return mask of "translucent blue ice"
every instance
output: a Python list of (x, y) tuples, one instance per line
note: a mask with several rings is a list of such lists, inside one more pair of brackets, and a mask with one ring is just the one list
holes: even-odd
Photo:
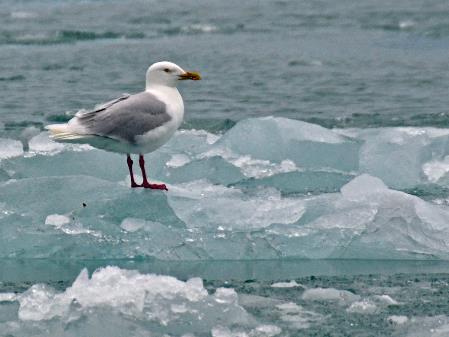
[(147, 156), (147, 169), (151, 178), (168, 184), (169, 192), (152, 191), (130, 188), (124, 156), (94, 149), (85, 145), (64, 145), (52, 142), (44, 132), (24, 140), (26, 151), (22, 149), (21, 142), (7, 139), (2, 140), (5, 146), (0, 154), (0, 257), (136, 258), (147, 257), (170, 260), (213, 259), (346, 258), (418, 259), (427, 258), (447, 259), (449, 255), (449, 211), (443, 192), (432, 202), (399, 190), (437, 186), (443, 191), (447, 186), (449, 167), (448, 130), (427, 128), (402, 128), (330, 130), (313, 124), (281, 118), (266, 117), (244, 120), (223, 135), (216, 135), (200, 130), (180, 130), (167, 145)]

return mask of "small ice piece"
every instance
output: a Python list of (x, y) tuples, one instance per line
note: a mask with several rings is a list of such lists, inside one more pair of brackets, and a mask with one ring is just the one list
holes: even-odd
[(302, 307), (293, 302), (290, 302), (277, 305), (276, 306), (280, 313), (280, 319), (296, 329), (305, 329), (309, 328), (312, 324), (317, 323), (324, 320), (324, 316), (315, 312), (306, 310)]
[(242, 331), (232, 330), (231, 329), (227, 327), (217, 326), (212, 329), (211, 332), (212, 337), (250, 337), (246, 333)]
[(64, 150), (65, 146), (62, 144), (56, 142), (49, 138), (49, 132), (42, 132), (29, 140), (28, 144), (30, 152), (38, 153), (42, 154), (53, 155), (58, 153)]
[(265, 325), (260, 325), (251, 331), (249, 335), (252, 337), (270, 337), (275, 336), (281, 333), (282, 329), (277, 326), (273, 325), (263, 324)]
[(218, 303), (236, 303), (238, 298), (237, 293), (233, 290), (235, 289), (223, 288), (218, 288), (215, 293), (214, 295), (215, 299)]
[(166, 162), (166, 166), (175, 168), (184, 166), (185, 165), (191, 161), (191, 160), (187, 155), (183, 154), (173, 154), (169, 161)]
[(388, 316), (387, 321), (392, 324), (399, 325), (400, 325), (404, 324), (408, 322), (408, 318), (407, 316), (399, 315), (390, 315), (392, 316)]
[(402, 29), (407, 29), (412, 27), (416, 25), (416, 23), (412, 20), (404, 20), (399, 22), (399, 28)]
[(0, 302), (11, 302), (16, 301), (17, 297), (18, 296), (14, 293), (0, 293)]
[(281, 282), (273, 283), (271, 286), (271, 287), (276, 288), (287, 288), (300, 287), (304, 287), (304, 286), (299, 284), (294, 280), (289, 281), (291, 282)]
[(19, 156), (23, 155), (23, 146), (21, 142), (16, 140), (1, 138), (0, 139), (0, 160)]
[(74, 235), (87, 234), (91, 235), (95, 237), (102, 237), (101, 232), (84, 228), (80, 223), (76, 222), (70, 226), (71, 220), (67, 215), (53, 214), (46, 217), (45, 224), (53, 226), (64, 233), (70, 235)]
[(353, 302), (346, 310), (346, 311), (352, 313), (369, 314), (373, 314), (377, 312), (378, 310), (377, 306), (371, 301), (367, 299), (362, 299), (364, 300)]
[(64, 315), (67, 311), (70, 304), (70, 299), (66, 298), (57, 295), (54, 289), (42, 284), (35, 284), (25, 292), (17, 297), (20, 304), (18, 315), (19, 319), (25, 321), (36, 321), (45, 320)]
[(45, 222), (46, 225), (50, 225), (55, 227), (58, 229), (59, 229), (64, 225), (69, 224), (71, 220), (70, 219), (69, 217), (65, 215), (55, 214), (51, 214), (46, 217)]
[(375, 295), (374, 298), (376, 300), (382, 304), (385, 305), (389, 306), (390, 305), (398, 305), (399, 303), (388, 295), (384, 295), (386, 294), (382, 295)]
[(402, 335), (409, 337), (445, 337), (449, 336), (449, 317), (445, 315), (438, 315), (434, 316), (424, 316), (410, 317), (405, 323), (400, 326), (401, 332), (407, 332), (402, 334)]
[(315, 288), (311, 289), (306, 289), (302, 295), (302, 300), (321, 301), (337, 301), (341, 304), (348, 304), (360, 300), (360, 296), (353, 293), (349, 291), (344, 290), (340, 290), (332, 288)]
[(433, 160), (424, 164), (423, 167), (423, 171), (424, 173), (427, 177), (430, 182), (435, 183), (436, 183), (442, 178), (449, 172), (449, 156), (445, 156), (443, 160)]
[(191, 33), (209, 33), (216, 32), (218, 29), (218, 27), (214, 25), (210, 24), (190, 24), (192, 25), (184, 26), (180, 29), (184, 32)]

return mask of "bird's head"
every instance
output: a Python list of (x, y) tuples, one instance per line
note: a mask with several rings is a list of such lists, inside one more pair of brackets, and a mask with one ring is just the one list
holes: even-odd
[(146, 75), (146, 84), (147, 88), (151, 85), (160, 85), (174, 87), (177, 85), (179, 80), (200, 80), (201, 76), (196, 72), (192, 72), (186, 71), (177, 65), (171, 62), (164, 61), (152, 64), (148, 69)]

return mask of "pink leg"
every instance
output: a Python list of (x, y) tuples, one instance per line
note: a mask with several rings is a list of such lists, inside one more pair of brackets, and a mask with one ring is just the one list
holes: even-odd
[(132, 165), (133, 167), (133, 162), (130, 156), (130, 154), (127, 154), (127, 163), (131, 179), (131, 186), (132, 188), (141, 187), (141, 185), (139, 185), (135, 182), (133, 174), (133, 170)]
[(148, 182), (146, 173), (145, 168), (145, 164), (144, 157), (141, 153), (139, 156), (139, 163), (141, 170), (143, 178), (143, 182), (141, 186), (145, 188), (156, 189), (160, 190), (164, 190), (168, 191), (168, 190), (165, 184), (151, 184)]

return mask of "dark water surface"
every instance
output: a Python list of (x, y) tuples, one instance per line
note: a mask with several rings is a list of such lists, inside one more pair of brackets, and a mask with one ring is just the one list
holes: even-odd
[(41, 124), (65, 118), (65, 113), (88, 107), (122, 93), (143, 90), (145, 69), (156, 60), (171, 60), (186, 68), (201, 71), (205, 81), (183, 85), (188, 121), (203, 128), (226, 127), (225, 119), (238, 120), (252, 116), (275, 115), (314, 122), (328, 127), (414, 125), (448, 126), (449, 7), (445, 0), (423, 1), (303, 1), (169, 1), (161, 3), (154, 1), (3, 1), (0, 5), (0, 93), (0, 117), (7, 130), (35, 123)]

